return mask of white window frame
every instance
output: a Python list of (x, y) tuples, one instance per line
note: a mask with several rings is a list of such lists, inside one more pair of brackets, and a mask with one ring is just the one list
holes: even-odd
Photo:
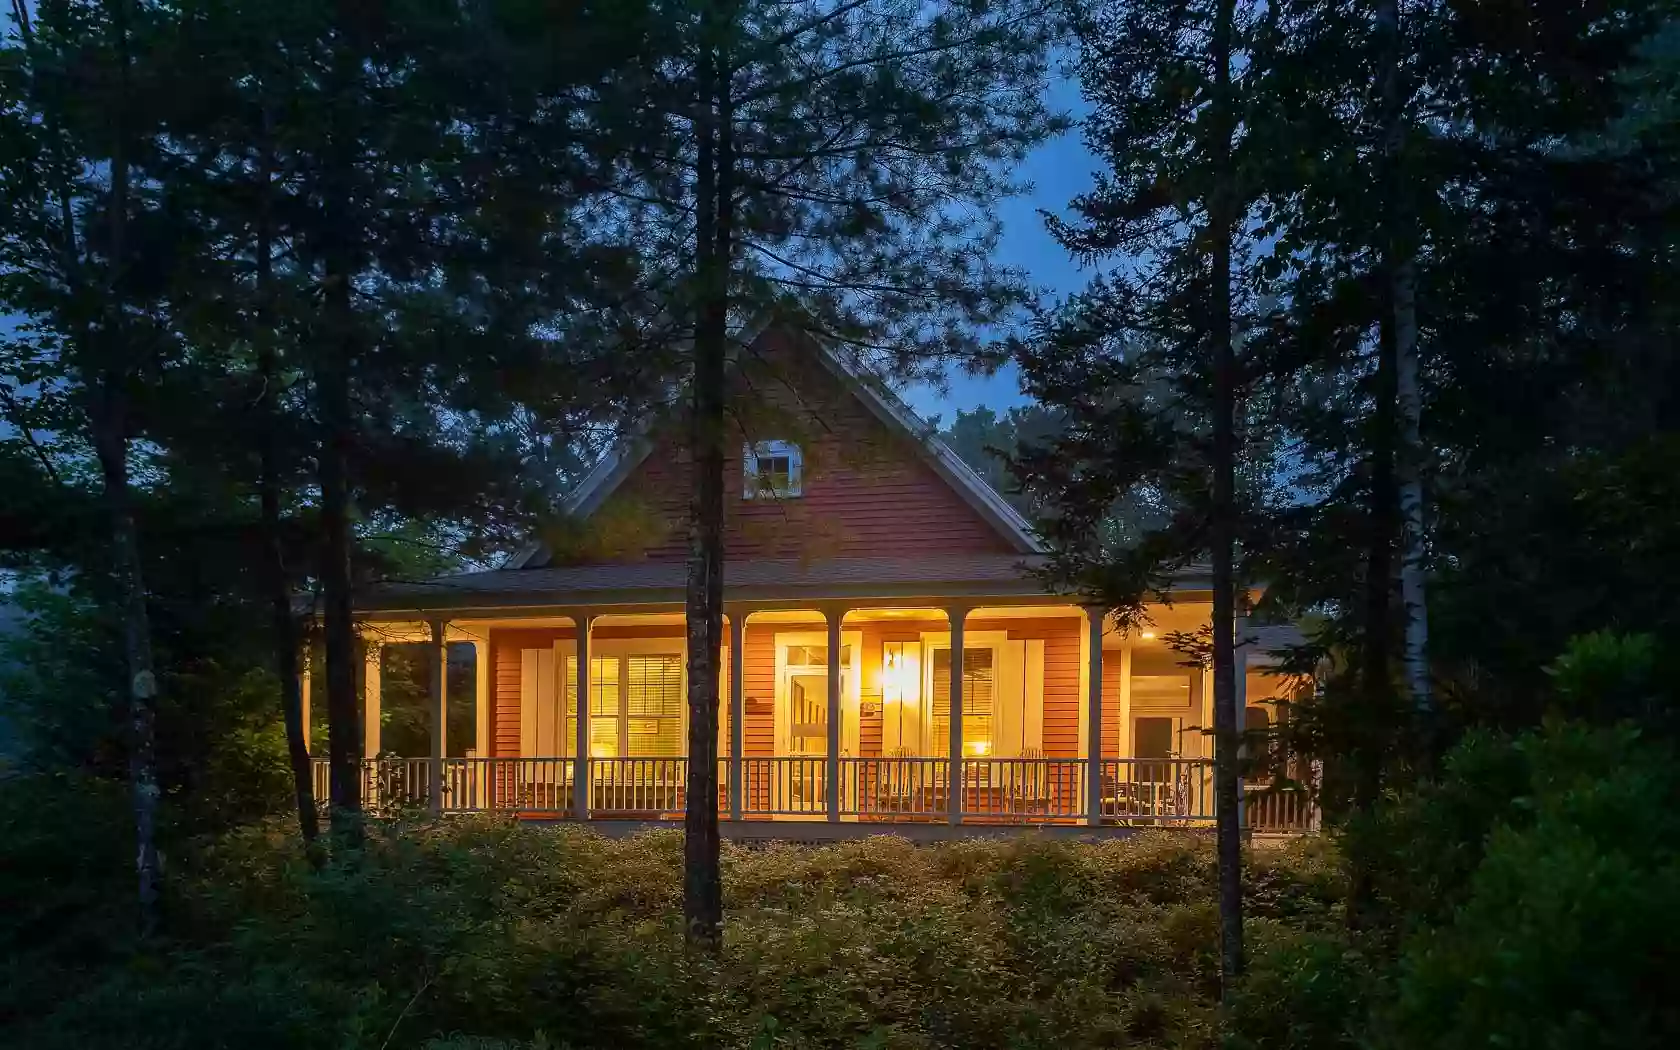
[[(617, 746), (620, 758), (647, 757), (627, 755), (628, 747), (627, 661), (630, 656), (677, 656), (682, 666), (681, 688), (683, 697), (679, 729), (680, 751), (685, 752), (688, 728), (686, 646), (684, 640), (658, 637), (641, 639), (591, 639), (590, 660), (613, 659), (619, 662), (620, 712), (612, 717), (617, 721)], [(571, 721), (571, 691), (574, 687), (575, 642), (568, 639), (556, 642), (556, 672), (564, 676), (560, 689), (564, 756), (570, 756), (575, 750), (575, 737), (565, 729)], [(591, 718), (608, 717), (597, 713), (595, 691), (591, 690)], [(599, 761), (612, 761), (603, 757)]]
[[(798, 445), (784, 440), (772, 440), (743, 445), (743, 500), (802, 497), (803, 483), (803, 467), (802, 454)], [(786, 456), (789, 462), (789, 482), (784, 488), (768, 488), (760, 483), (759, 460), (763, 459)]]
[[(992, 653), (994, 680), (994, 706), (991, 738), (988, 753), (984, 755), (965, 754), (965, 758), (969, 760), (1001, 757), (995, 753), (998, 742), (998, 725), (999, 683), (997, 679), (1003, 672), (1005, 655), (1004, 650), (1009, 641), (1008, 631), (971, 631), (965, 631), (964, 649), (989, 649)], [(926, 734), (931, 735), (934, 724), (934, 653), (939, 650), (952, 649), (950, 632), (923, 632), (922, 637), (923, 669), (922, 697), (922, 721)], [(943, 757), (948, 750), (948, 740), (935, 740), (925, 737), (923, 743), (924, 754), (935, 757)]]

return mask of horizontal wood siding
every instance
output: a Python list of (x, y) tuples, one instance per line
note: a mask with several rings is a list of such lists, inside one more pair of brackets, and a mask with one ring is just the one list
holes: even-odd
[[(1008, 553), (1014, 548), (931, 468), (911, 439), (890, 429), (818, 362), (762, 339), (752, 355), (742, 355), (749, 373), (737, 401), (742, 407), (726, 444), (724, 540), (726, 559), (877, 556), (883, 553)], [(557, 551), (557, 561), (682, 561), (687, 557), (686, 516), (688, 511), (689, 463), (684, 434), (675, 430), (655, 436), (655, 449), (595, 516), (592, 529), (577, 540), (578, 550), (569, 557)], [(743, 500), (742, 443), (784, 439), (800, 446), (804, 461), (803, 495), (781, 500)]]
[(1102, 726), (1102, 754), (1106, 757), (1121, 757), (1119, 742), (1120, 736), (1120, 690), (1122, 666), (1122, 651), (1115, 649), (1105, 649), (1103, 653)]
[[(968, 631), (1005, 631), (1010, 639), (1042, 639), (1045, 644), (1043, 748), (1048, 758), (1072, 758), (1078, 755), (1080, 620), (1047, 617), (1031, 619), (969, 620)], [(490, 733), (494, 757), (518, 757), (520, 744), (521, 649), (549, 647), (575, 638), (572, 628), (498, 629), (491, 631), (493, 698)], [(743, 673), (746, 718), (744, 723), (745, 757), (770, 757), (775, 754), (775, 636), (781, 632), (811, 632), (825, 630), (820, 620), (807, 623), (748, 623), (745, 634)], [(924, 633), (946, 633), (949, 628), (944, 619), (850, 625), (846, 629), (863, 633), (863, 698), (877, 704), (871, 713), (860, 718), (859, 751), (865, 757), (880, 756), (882, 735), (879, 699), (882, 646), (887, 641), (919, 642)], [(634, 637), (668, 637), (680, 642), (679, 627), (598, 627), (591, 634), (595, 642)], [(1105, 728), (1111, 717), (1117, 726), (1117, 704), (1105, 700)], [(1118, 659), (1105, 661), (1105, 681), (1118, 671)], [(755, 799), (753, 804), (768, 805), (767, 799)]]

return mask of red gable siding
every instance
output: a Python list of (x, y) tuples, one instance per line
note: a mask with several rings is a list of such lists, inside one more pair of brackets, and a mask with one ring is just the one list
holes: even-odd
[[(880, 422), (849, 388), (810, 355), (765, 337), (745, 357), (735, 398), (736, 418), (726, 445), (724, 551), (729, 559), (789, 559), (917, 554), (1011, 553), (1011, 544), (927, 465), (911, 439)], [(682, 561), (685, 557), (689, 457), (680, 431), (659, 437), (652, 452), (595, 516), (593, 527), (636, 537), (620, 545), (600, 536), (615, 553), (589, 560), (624, 561), (631, 560)], [(746, 441), (789, 440), (801, 447), (804, 461), (803, 495), (782, 500), (743, 500), (741, 450)]]

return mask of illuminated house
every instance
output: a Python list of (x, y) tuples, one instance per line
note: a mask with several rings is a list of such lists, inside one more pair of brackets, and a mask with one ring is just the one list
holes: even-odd
[[(770, 329), (735, 360), (736, 400), (754, 407), (739, 417), (726, 469), (726, 638), (722, 661), (719, 806), (727, 834), (824, 836), (899, 828), (915, 835), (1008, 824), (1076, 828), (1206, 824), (1212, 814), (1209, 674), (1166, 645), (1167, 635), (1206, 624), (1210, 609), (1206, 580), (1183, 579), (1149, 631), (1126, 636), (1029, 575), (1038, 547), (1022, 518), (889, 392), (857, 375), (834, 351)], [(679, 817), (685, 802), (686, 736), (684, 602), (688, 466), (680, 428), (656, 421), (601, 461), (570, 498), (567, 536), (534, 545), (504, 569), (373, 589), (356, 603), (368, 641), (365, 738), (370, 804), (427, 804), (444, 811), (498, 810), (533, 818), (645, 822)], [(431, 692), (427, 739), (396, 745), (380, 704), (382, 651), (424, 643), (435, 661), (439, 639), (449, 647), (456, 685)], [(1259, 645), (1242, 645), (1248, 722), (1279, 717)], [(1288, 829), (1311, 819), (1295, 796), (1255, 792), (1245, 811), (1250, 827)]]

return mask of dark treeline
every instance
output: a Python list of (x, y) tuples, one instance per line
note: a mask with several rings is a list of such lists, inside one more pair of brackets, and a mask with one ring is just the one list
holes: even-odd
[[(1680, 1037), (1662, 986), (1672, 950), (1674, 747), (1680, 716), (1672, 589), (1680, 582), (1680, 163), (1680, 6), (1667, 1), (1494, 3), (1195, 0), (386, 0), (11, 0), (0, 62), (0, 544), (8, 604), (28, 614), (0, 657), (10, 754), (0, 782), (6, 965), (0, 1021), (44, 1045), (390, 1045), (470, 1025), (508, 1046), (614, 1041), (1012, 1045), (1658, 1046)], [(999, 855), (966, 891), (949, 865), (903, 915), (918, 944), (966, 946), (933, 965), (876, 928), (853, 956), (777, 911), (778, 861), (729, 861), (710, 806), (693, 807), (680, 866), (659, 851), (574, 849), (511, 828), (416, 829), (417, 845), (360, 814), (360, 646), (351, 595), (366, 582), (493, 565), (532, 536), (567, 536), (558, 500), (614, 437), (662, 412), (681, 419), (694, 452), (688, 589), (689, 799), (716, 797), (723, 449), (734, 333), (767, 314), (806, 328), (895, 384), (1014, 358), (1030, 408), (959, 415), (946, 436), (1035, 523), (1050, 552), (1045, 581), (1104, 606), (1129, 629), (1180, 569), (1211, 576), (1215, 629), (1180, 646), (1213, 669), (1221, 797), (1258, 775), (1321, 803), (1338, 850), (1244, 869), (1237, 826), (1224, 819), (1216, 853), (1172, 846), (1115, 865), (1074, 849)], [(1080, 84), (1095, 188), (1072, 202), (1042, 201), (1057, 242), (1105, 275), (1065, 301), (1036, 301), (1031, 276), (996, 261), (997, 211), (1028, 151), (1069, 125), (1044, 99), (1058, 57)], [(1248, 623), (1298, 623), (1308, 643), (1286, 655), (1300, 695), (1264, 738), (1239, 731), (1234, 670)], [(927, 1011), (812, 1000), (810, 1028), (785, 1025), (798, 980), (868, 998), (870, 959)], [(596, 855), (681, 877), (650, 905), (587, 896)], [(771, 941), (781, 992), (723, 981)], [(761, 870), (738, 925), (724, 921), (725, 881)], [(304, 725), (297, 673), (307, 659), (325, 734)], [(844, 889), (799, 904), (844, 928)], [(635, 935), (597, 945), (584, 931), (637, 914)], [(550, 922), (504, 964), (489, 959), (531, 921)], [(328, 798), (313, 797), (310, 746), (331, 761)], [(497, 996), (516, 986), (546, 1013), (534, 1024)], [(960, 893), (974, 892), (995, 927), (966, 927)], [(572, 874), (524, 883), (539, 856)]]

